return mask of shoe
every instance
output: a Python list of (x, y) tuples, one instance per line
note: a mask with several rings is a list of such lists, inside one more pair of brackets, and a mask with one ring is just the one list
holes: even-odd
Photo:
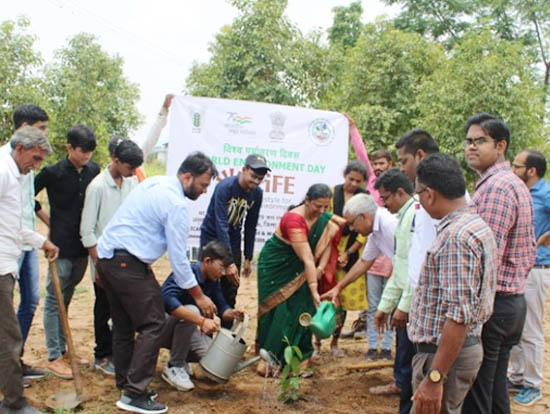
[(378, 353), (377, 349), (369, 349), (366, 354), (366, 357), (367, 361), (374, 361), (378, 360)]
[(183, 391), (190, 391), (194, 389), (194, 385), (184, 367), (170, 367), (166, 365), (163, 370), (161, 377), (168, 383), (178, 390)]
[(32, 367), (21, 362), (23, 377), (25, 377), (29, 379), (39, 379), (45, 376), (45, 372), (43, 370), (36, 368)]
[(94, 369), (99, 370), (106, 374), (111, 376), (115, 376), (115, 367), (113, 363), (111, 358), (107, 357), (103, 358), (95, 358), (94, 367)]
[(27, 388), (31, 387), (32, 383), (30, 379), (27, 377), (22, 377), (22, 380), (23, 388)]
[(366, 323), (364, 320), (358, 319), (352, 323), (352, 327), (351, 330), (343, 332), (340, 334), (340, 338), (350, 338), (354, 337), (355, 333), (361, 331), (366, 331)]
[[(147, 390), (146, 392), (146, 396), (152, 400), (156, 400), (157, 396), (158, 398), (158, 394), (156, 391), (152, 390)], [(121, 399), (124, 395), (124, 391), (121, 391)]]
[(43, 414), (43, 412), (37, 409), (31, 405), (27, 403), (24, 407), (17, 409), (10, 408), (6, 407), (2, 404), (1, 406), (0, 404), (0, 412), (4, 414)]
[(380, 355), (379, 359), (383, 360), (392, 361), (393, 359), (392, 354), (390, 349), (382, 349)]
[(161, 414), (167, 412), (168, 408), (166, 405), (162, 404), (151, 399), (147, 394), (142, 396), (132, 398), (123, 393), (120, 399), (116, 403), (116, 405), (119, 409), (127, 411), (136, 413), (149, 414)]
[(507, 384), (508, 392), (517, 393), (518, 393), (522, 392), (524, 388), (522, 384), (515, 383), (510, 380), (510, 378), (507, 378)]
[(383, 385), (382, 385), (369, 388), (369, 393), (382, 396), (383, 395), (399, 395), (401, 391), (401, 390), (394, 382)]
[[(90, 365), (90, 361), (85, 358), (81, 357), (77, 355), (74, 355), (77, 365), (82, 366), (89, 367)], [(70, 366), (71, 362), (68, 351), (67, 353), (64, 353), (62, 357), (69, 366)]]
[(183, 367), (189, 376), (189, 377), (193, 377), (194, 376), (192, 367), (191, 367), (190, 363), (185, 362), (183, 366)]
[(367, 337), (366, 330), (366, 326), (365, 329), (361, 330), (355, 332), (353, 336), (354, 339), (366, 339)]
[(535, 388), (526, 387), (513, 398), (514, 402), (520, 405), (525, 406), (530, 406), (534, 404), (539, 400), (543, 398), (540, 390)]
[(48, 363), (45, 369), (57, 377), (64, 379), (71, 379), (73, 378), (71, 366), (67, 363), (63, 357), (59, 357), (59, 358)]

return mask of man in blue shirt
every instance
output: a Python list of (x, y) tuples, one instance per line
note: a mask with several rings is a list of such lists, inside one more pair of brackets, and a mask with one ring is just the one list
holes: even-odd
[(166, 405), (153, 401), (147, 387), (153, 377), (159, 350), (159, 339), (165, 319), (161, 290), (150, 266), (167, 251), (177, 286), (188, 290), (205, 316), (211, 319), (216, 309), (211, 300), (203, 294), (193, 274), (186, 253), (190, 222), (187, 207), (188, 199), (195, 200), (206, 191), (212, 179), (217, 176), (217, 171), (211, 160), (201, 152), (191, 153), (183, 162), (176, 176), (158, 176), (147, 179), (135, 188), (126, 198), (102, 233), (97, 243), (98, 261), (97, 269), (110, 303), (113, 323), (113, 351), (117, 386), (125, 391), (116, 404), (118, 408), (133, 412), (160, 414), (167, 411)]
[(543, 179), (547, 168), (547, 161), (543, 154), (535, 150), (525, 150), (516, 155), (512, 165), (513, 172), (529, 187), (533, 201), (534, 213), (534, 230), (537, 241), (536, 262), (528, 277), (526, 284), (525, 298), (527, 303), (527, 310), (525, 323), (520, 344), (512, 349), (511, 356), (511, 365), (509, 381), (509, 388), (519, 392), (514, 398), (515, 402), (521, 405), (529, 406), (542, 398), (541, 389), (543, 382), (543, 365), (545, 344), (543, 326), (546, 293), (550, 284), (550, 249), (548, 241), (550, 237), (550, 185)]
[[(256, 154), (252, 154), (247, 157), (242, 171), (236, 176), (225, 178), (217, 184), (201, 226), (200, 243), (201, 248), (213, 240), (218, 240), (231, 250), (235, 264), (239, 272), (241, 271), (241, 229), (244, 221), (244, 257), (243, 276), (247, 277), (251, 271), (251, 261), (253, 257), (256, 231), (263, 195), (263, 191), (259, 186), (269, 170), (265, 157)], [(225, 278), (221, 280), (222, 291), (227, 302), (230, 306), (234, 307), (239, 283), (238, 278)], [(223, 327), (229, 327), (228, 322), (222, 321)]]
[[(162, 347), (171, 349), (170, 359), (163, 370), (162, 378), (176, 389), (183, 391), (190, 391), (195, 387), (189, 378), (190, 371), (186, 362), (198, 362), (206, 353), (212, 341), (211, 335), (220, 329), (219, 323), (213, 319), (202, 317), (192, 297), (186, 290), (180, 288), (175, 281), (173, 273), (163, 283), (162, 290), (165, 310), (169, 315), (165, 324), (160, 342)], [(236, 319), (241, 320), (243, 316), (243, 312), (230, 307), (225, 300), (221, 290), (220, 279), (236, 269), (233, 265), (233, 258), (230, 251), (220, 241), (211, 241), (201, 250), (201, 261), (191, 265), (196, 280), (205, 295), (211, 298), (217, 308), (217, 313), (221, 320), (231, 322)]]

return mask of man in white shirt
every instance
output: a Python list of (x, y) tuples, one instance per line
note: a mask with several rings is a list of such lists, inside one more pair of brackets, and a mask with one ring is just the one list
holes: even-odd
[(13, 292), (15, 281), (18, 276), (18, 262), (23, 244), (44, 249), (49, 260), (56, 260), (58, 253), (58, 248), (43, 236), (23, 226), (21, 221), (22, 207), (22, 188), (24, 175), (37, 168), (51, 151), (49, 142), (39, 129), (27, 126), (17, 130), (12, 138), (14, 148), (11, 155), (0, 160), (0, 229), (0, 312), (2, 319), (0, 326), (0, 373), (0, 392), (5, 396), (0, 409), (9, 414), (35, 414), (40, 412), (27, 402), (23, 394), (22, 368), (19, 357), (22, 346), (22, 335), (13, 307)]

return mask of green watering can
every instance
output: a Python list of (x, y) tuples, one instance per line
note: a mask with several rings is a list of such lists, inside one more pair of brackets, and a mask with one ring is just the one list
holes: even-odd
[(336, 309), (333, 303), (329, 301), (323, 301), (319, 306), (314, 316), (312, 317), (307, 313), (300, 314), (299, 320), (300, 324), (305, 327), (309, 327), (315, 336), (321, 339), (325, 339), (331, 336), (336, 329), (337, 325), (337, 315), (343, 311), (341, 307)]

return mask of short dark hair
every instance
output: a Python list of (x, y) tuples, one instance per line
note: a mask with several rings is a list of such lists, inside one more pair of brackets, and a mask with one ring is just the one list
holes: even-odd
[(370, 159), (373, 161), (378, 159), (385, 158), (388, 162), (392, 162), (393, 160), (391, 154), (388, 150), (384, 149), (380, 149), (375, 151), (371, 154)]
[(321, 198), (331, 198), (332, 196), (332, 192), (329, 186), (325, 184), (321, 183), (317, 183), (310, 186), (306, 194), (306, 198), (311, 201), (311, 200), (315, 200)]
[(207, 256), (213, 260), (221, 260), (226, 267), (234, 263), (234, 260), (231, 251), (220, 241), (215, 240), (208, 243), (201, 249), (199, 261), (203, 261)]
[(379, 190), (378, 189), (383, 186), (385, 190), (386, 190), (393, 194), (397, 192), (398, 188), (402, 188), (402, 189), (411, 196), (414, 192), (414, 188), (411, 182), (408, 177), (397, 168), (391, 168), (380, 175), (376, 181), (375, 185), (375, 189)]
[(365, 182), (368, 178), (368, 172), (366, 167), (364, 163), (358, 160), (354, 160), (347, 164), (347, 165), (344, 171), (344, 176), (348, 175), (350, 172), (354, 171), (362, 175)]
[(79, 147), (86, 152), (94, 151), (96, 147), (96, 137), (93, 129), (85, 125), (75, 125), (70, 128), (67, 134), (67, 143), (71, 145), (75, 149)]
[(440, 153), (435, 153), (424, 158), (417, 167), (417, 181), (423, 185), (439, 192), (447, 199), (456, 199), (464, 196), (466, 190), (466, 186), (462, 170), (456, 158), (446, 154)]
[(488, 113), (480, 113), (472, 116), (466, 121), (465, 132), (466, 134), (472, 125), (478, 125), (487, 134), (497, 142), (502, 141), (506, 141), (506, 146), (505, 155), (510, 143), (510, 130), (504, 121)]
[(526, 161), (526, 168), (528, 169), (534, 167), (539, 178), (543, 178), (545, 176), (547, 168), (547, 161), (544, 155), (540, 152), (532, 149), (522, 151), (527, 154)]
[(415, 155), (418, 150), (423, 150), (426, 154), (430, 154), (439, 152), (439, 148), (438, 145), (431, 135), (424, 129), (416, 128), (404, 134), (398, 141), (395, 145), (396, 149), (403, 148), (405, 152), (410, 154)]
[(185, 159), (180, 166), (178, 170), (178, 175), (190, 172), (194, 178), (210, 171), (213, 178), (217, 178), (218, 174), (216, 167), (210, 158), (208, 158), (203, 152), (197, 151), (188, 155)]
[(139, 146), (133, 141), (129, 140), (124, 140), (119, 143), (115, 149), (114, 153), (114, 157), (120, 161), (129, 164), (133, 168), (141, 166), (143, 162), (143, 152)]
[(23, 123), (27, 123), (30, 127), (34, 124), (39, 121), (44, 121), (44, 122), (49, 120), (47, 113), (40, 107), (35, 105), (29, 104), (21, 104), (14, 109), (13, 117), (14, 129), (20, 128)]

